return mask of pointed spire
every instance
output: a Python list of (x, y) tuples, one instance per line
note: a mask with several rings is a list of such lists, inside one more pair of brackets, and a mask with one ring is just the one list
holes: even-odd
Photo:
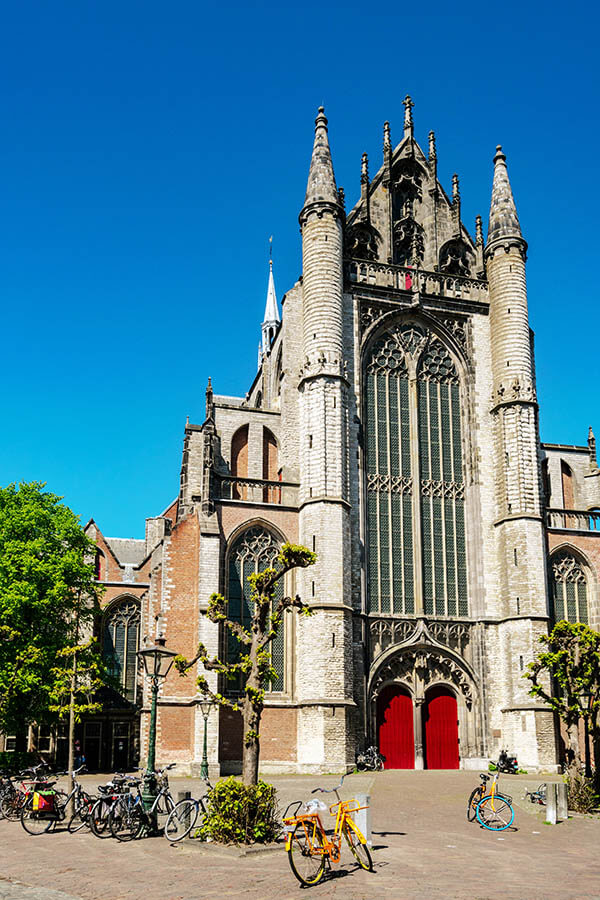
[(338, 195), (339, 203), (343, 210), (344, 208), (345, 210), (345, 192), (343, 187), (339, 187), (338, 190)]
[(206, 391), (206, 419), (212, 419), (214, 410), (213, 393), (211, 378), (209, 375)]
[(369, 184), (368, 160), (368, 156), (366, 152), (362, 153), (361, 166), (361, 184)]
[(481, 215), (477, 215), (475, 221), (476, 243), (477, 246), (483, 246), (483, 234), (482, 219)]
[(324, 113), (324, 107), (319, 107), (318, 113), (315, 123), (315, 136), (305, 200), (305, 207), (312, 203), (327, 202), (338, 206), (339, 202), (328, 138), (328, 121)]
[(598, 470), (597, 458), (596, 453), (596, 440), (591, 426), (590, 425), (588, 435), (588, 442), (589, 463), (590, 471), (594, 472)]
[(414, 104), (410, 96), (408, 94), (402, 102), (405, 108), (404, 121), (404, 137), (413, 136), (413, 122), (412, 109)]
[(437, 160), (437, 154), (436, 147), (435, 134), (433, 130), (429, 132), (429, 150), (428, 157), (430, 162)]
[(494, 173), (487, 242), (487, 250), (493, 243), (515, 239), (526, 246), (521, 231), (508, 174), (505, 155), (502, 151), (502, 147), (498, 144), (494, 161)]
[(389, 121), (385, 121), (383, 128), (383, 146), (384, 154), (389, 151), (390, 152), (392, 151), (391, 136), (390, 125)]
[(273, 276), (273, 262), (271, 258), (269, 261), (269, 270), (268, 287), (263, 324), (270, 323), (279, 323), (280, 319)]
[(452, 198), (454, 203), (460, 201), (460, 196), (459, 179), (457, 174), (455, 173), (452, 179)]

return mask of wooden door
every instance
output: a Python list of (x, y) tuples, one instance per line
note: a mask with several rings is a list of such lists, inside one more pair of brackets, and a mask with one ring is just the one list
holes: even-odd
[(414, 769), (414, 740), (413, 707), (412, 698), (406, 690), (394, 685), (390, 685), (384, 688), (378, 698), (377, 705), (377, 719), (379, 750), (386, 759), (385, 764), (385, 769)]
[(429, 690), (426, 695), (426, 702), (424, 706), (424, 736), (425, 764), (427, 769), (459, 769), (458, 715), (456, 696), (446, 687), (437, 687)]

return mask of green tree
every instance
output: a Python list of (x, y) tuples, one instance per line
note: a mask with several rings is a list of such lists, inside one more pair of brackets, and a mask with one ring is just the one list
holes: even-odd
[(584, 624), (560, 621), (554, 627), (550, 635), (542, 635), (539, 640), (545, 647), (528, 666), (524, 677), (531, 681), (530, 693), (544, 700), (565, 723), (569, 738), (567, 761), (570, 770), (574, 776), (581, 767), (581, 751), (578, 738), (579, 720), (584, 719), (586, 726), (586, 731), (592, 738), (594, 750), (595, 774), (596, 785), (600, 785), (600, 634)]
[(217, 657), (210, 657), (205, 646), (200, 643), (196, 656), (190, 662), (183, 656), (176, 657), (175, 664), (181, 674), (185, 674), (199, 660), (207, 671), (215, 672), (228, 681), (241, 681), (240, 697), (235, 699), (211, 690), (204, 674), (198, 677), (197, 682), (200, 692), (218, 704), (242, 713), (244, 734), (242, 779), (245, 785), (257, 785), (260, 751), (260, 723), (263, 710), (266, 686), (278, 677), (272, 665), (270, 645), (279, 632), (285, 610), (296, 607), (302, 615), (311, 615), (311, 610), (298, 597), (285, 597), (275, 603), (275, 585), (289, 570), (314, 564), (317, 556), (303, 546), (283, 544), (275, 561), (278, 568), (269, 568), (249, 576), (253, 612), (250, 626), (246, 628), (227, 617), (227, 603), (221, 594), (212, 593), (205, 615), (211, 622), (219, 624), (232, 633), (241, 646), (236, 660), (222, 660)]
[(95, 545), (85, 534), (77, 516), (41, 483), (34, 482), (0, 488), (0, 728), (9, 732), (23, 733), (29, 723), (56, 722), (59, 687), (68, 649), (79, 644), (82, 635), (90, 636), (94, 617), (98, 611), (99, 588), (95, 580)]

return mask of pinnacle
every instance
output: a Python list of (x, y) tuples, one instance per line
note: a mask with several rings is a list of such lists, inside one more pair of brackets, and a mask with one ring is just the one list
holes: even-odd
[(487, 242), (488, 246), (494, 241), (506, 238), (518, 238), (523, 240), (519, 221), (506, 166), (506, 158), (501, 145), (497, 145), (494, 160), (494, 173)]
[(305, 200), (305, 206), (311, 203), (323, 201), (339, 205), (339, 201), (328, 139), (328, 121), (324, 113), (324, 107), (319, 107), (315, 123), (315, 137)]

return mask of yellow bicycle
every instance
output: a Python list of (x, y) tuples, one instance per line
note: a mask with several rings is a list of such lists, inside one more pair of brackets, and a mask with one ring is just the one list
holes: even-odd
[[(349, 814), (368, 807), (360, 806), (355, 799), (342, 802), (338, 792), (344, 782), (345, 774), (337, 787), (329, 790), (317, 787), (312, 793), (335, 793), (338, 801), (329, 807), (330, 814), (335, 817), (335, 824), (332, 836), (328, 837), (319, 814), (328, 807), (319, 800), (312, 800), (305, 804), (301, 801), (296, 801), (288, 806), (283, 819), (286, 838), (286, 848), (291, 869), (295, 876), (302, 885), (308, 886), (316, 884), (323, 876), (326, 866), (340, 862), (342, 834), (359, 865), (368, 872), (373, 870), (372, 858), (364, 836)], [(296, 807), (293, 815), (287, 816), (288, 812), (292, 806)], [(298, 810), (304, 805), (305, 812), (298, 815)]]

